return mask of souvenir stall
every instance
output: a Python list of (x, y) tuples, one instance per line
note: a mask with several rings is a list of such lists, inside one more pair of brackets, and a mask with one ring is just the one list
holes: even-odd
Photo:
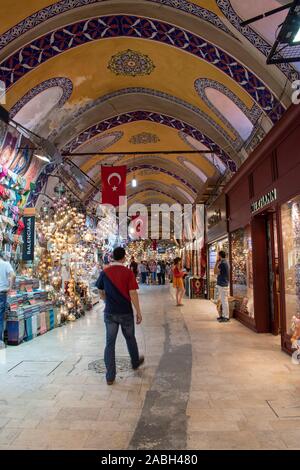
[(193, 240), (186, 243), (181, 253), (183, 267), (188, 273), (185, 280), (186, 295), (190, 298), (206, 298), (206, 256), (205, 241), (204, 218), (204, 205), (197, 205), (197, 209), (193, 210), (193, 215), (191, 231), (185, 229), (185, 236), (190, 232), (190, 236)]
[(47, 288), (51, 299), (59, 310), (60, 322), (73, 321), (83, 315), (85, 311), (92, 308), (89, 280), (93, 273), (97, 249), (95, 231), (86, 225), (86, 216), (80, 212), (77, 208), (70, 204), (67, 197), (63, 196), (56, 200), (51, 208), (45, 207), (41, 209), (37, 219), (37, 235), (39, 247), (39, 262), (36, 268), (37, 276)]
[[(7, 307), (4, 338), (9, 345), (19, 345), (23, 340), (27, 341), (38, 335), (54, 327), (56, 321), (53, 305), (46, 290), (41, 288), (39, 280), (33, 277), (33, 269), (26, 269), (25, 264), (28, 252), (34, 242), (34, 234), (28, 221), (32, 221), (32, 217), (28, 217), (28, 211), (26, 205), (30, 192), (34, 190), (35, 186), (34, 182), (26, 177), (32, 155), (29, 150), (32, 146), (29, 141), (19, 134), (17, 130), (2, 123), (0, 131), (0, 248), (6, 259), (10, 261), (17, 276), (14, 287), (7, 300)], [(28, 245), (28, 235), (33, 237)]]

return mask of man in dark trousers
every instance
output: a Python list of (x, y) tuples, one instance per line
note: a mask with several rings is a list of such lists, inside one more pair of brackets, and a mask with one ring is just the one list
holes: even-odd
[(136, 262), (134, 257), (131, 258), (130, 268), (133, 273), (134, 273), (135, 277), (137, 277), (138, 273), (138, 266), (137, 262)]
[(136, 311), (136, 324), (142, 323), (142, 317), (137, 290), (138, 286), (134, 273), (129, 269), (124, 266), (126, 253), (124, 248), (119, 247), (114, 249), (113, 254), (113, 262), (106, 268), (101, 273), (96, 283), (97, 288), (99, 289), (101, 298), (105, 301), (104, 318), (106, 329), (106, 346), (104, 356), (105, 363), (107, 371), (106, 377), (108, 386), (114, 383), (116, 375), (115, 350), (115, 345), (119, 328), (120, 325), (125, 338), (131, 359), (132, 367), (136, 371), (144, 361), (144, 357), (139, 355), (135, 334), (134, 317), (132, 303)]
[(228, 299), (229, 291), (228, 293), (229, 279), (229, 265), (226, 259), (226, 254), (224, 251), (220, 251), (217, 258), (215, 267), (214, 272), (217, 276), (217, 289), (219, 298), (221, 302), (222, 308), (222, 313), (218, 318), (218, 322), (230, 322), (229, 313), (229, 308)]

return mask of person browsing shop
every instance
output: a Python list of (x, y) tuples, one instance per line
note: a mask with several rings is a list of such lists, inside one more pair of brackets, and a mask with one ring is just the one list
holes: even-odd
[(229, 264), (226, 258), (226, 253), (223, 251), (219, 251), (214, 270), (215, 275), (217, 275), (217, 289), (219, 298), (221, 302), (222, 312), (218, 318), (217, 318), (219, 322), (230, 322), (229, 313), (228, 295), (229, 277)]
[(173, 286), (176, 290), (176, 306), (183, 306), (182, 302), (182, 298), (184, 294), (184, 284), (183, 279), (186, 274), (182, 269), (181, 258), (180, 259), (179, 257), (174, 259), (173, 276)]
[(5, 260), (4, 256), (0, 251), (0, 349), (3, 349), (5, 346), (3, 339), (4, 331), (4, 323), (8, 292), (12, 289), (14, 282), (16, 277), (13, 269), (10, 263)]
[(107, 371), (106, 375), (107, 385), (113, 385), (116, 376), (115, 345), (120, 325), (125, 338), (133, 369), (137, 370), (144, 361), (144, 357), (139, 355), (137, 343), (135, 335), (134, 316), (132, 303), (136, 311), (136, 324), (142, 323), (142, 317), (137, 290), (138, 286), (134, 272), (124, 266), (126, 255), (125, 249), (121, 247), (116, 247), (113, 252), (113, 262), (102, 271), (96, 283), (96, 287), (100, 290), (100, 297), (105, 301), (104, 318), (106, 329), (106, 344), (104, 358)]

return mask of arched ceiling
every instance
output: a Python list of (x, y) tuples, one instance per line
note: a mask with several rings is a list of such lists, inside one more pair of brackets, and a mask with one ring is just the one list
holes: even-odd
[[(100, 191), (100, 167), (102, 163), (126, 164), (128, 168), (128, 195), (131, 202), (188, 202), (197, 200), (224, 177), (228, 178), (239, 166), (244, 159), (248, 141), (260, 130), (267, 132), (280, 118), (290, 104), (287, 82), (298, 77), (294, 65), (266, 66), (266, 54), (276, 26), (276, 18), (264, 19), (263, 29), (259, 23), (252, 28), (240, 28), (240, 19), (256, 14), (249, 2), (222, 0), (181, 0), (102, 0), (54, 0), (2, 0), (0, 6), (0, 80), (5, 81), (7, 89), (6, 106), (15, 120), (51, 141), (93, 180), (94, 185), (86, 184), (77, 190), (81, 198), (90, 199)], [(49, 173), (56, 171), (53, 166), (44, 167), (37, 182), (38, 188), (43, 186)], [(146, 156), (118, 156), (118, 152), (152, 152)], [(87, 154), (106, 151), (117, 153), (114, 157)], [(77, 181), (71, 165), (66, 165), (65, 172)], [(134, 174), (138, 179), (138, 187), (133, 189), (129, 184)], [(161, 151), (176, 150), (178, 154), (165, 156)], [(266, 7), (275, 6), (276, 0), (266, 0)], [(199, 150), (199, 154), (180, 154), (192, 150)], [(75, 152), (85, 152), (86, 156), (71, 156)]]

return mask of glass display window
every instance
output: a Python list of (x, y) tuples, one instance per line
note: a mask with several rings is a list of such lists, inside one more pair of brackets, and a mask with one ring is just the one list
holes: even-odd
[(298, 196), (287, 203), (283, 205), (281, 210), (283, 248), (284, 268), (285, 290), (286, 324), (286, 332), (291, 335), (294, 334), (295, 325), (300, 317), (300, 196)]
[(237, 230), (231, 234), (232, 274), (232, 285), (233, 295), (236, 301), (236, 310), (254, 319), (254, 307), (253, 284), (252, 244), (250, 224), (246, 228)]
[(209, 280), (209, 296), (211, 300), (216, 300), (217, 296), (216, 287), (217, 277), (214, 273), (214, 270), (218, 253), (220, 250), (224, 251), (228, 256), (229, 252), (229, 244), (228, 237), (227, 237), (213, 243), (209, 245), (208, 252), (208, 258)]

